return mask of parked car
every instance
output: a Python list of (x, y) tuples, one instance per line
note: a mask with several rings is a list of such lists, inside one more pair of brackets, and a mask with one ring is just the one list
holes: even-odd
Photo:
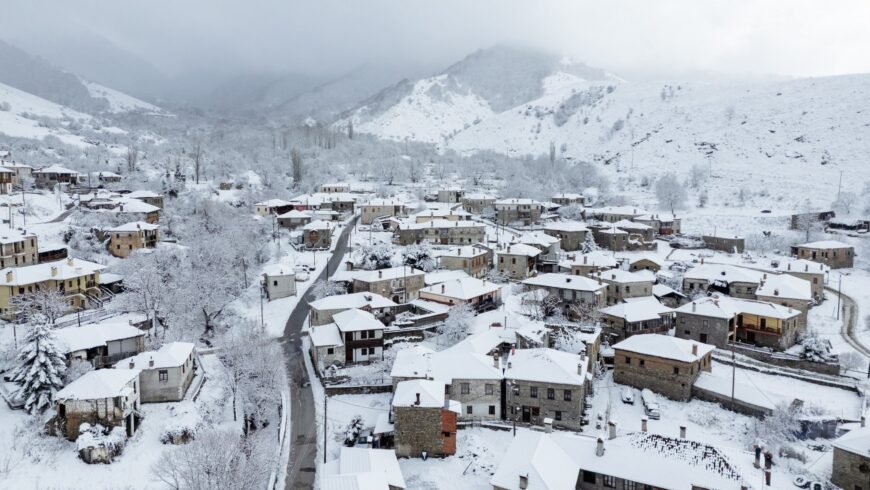
[(622, 391), (621, 396), (623, 402), (629, 404), (634, 404), (634, 394), (632, 389), (628, 387), (624, 387)]
[(297, 272), (295, 275), (295, 279), (297, 282), (301, 282), (308, 281), (310, 278), (308, 272)]
[(646, 416), (653, 420), (657, 420), (661, 418), (661, 411), (655, 395), (650, 389), (642, 389), (641, 396)]

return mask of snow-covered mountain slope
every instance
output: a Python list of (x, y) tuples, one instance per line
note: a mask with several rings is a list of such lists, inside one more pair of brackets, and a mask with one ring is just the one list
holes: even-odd
[(116, 90), (91, 81), (81, 80), (93, 98), (105, 100), (108, 104), (108, 112), (113, 113), (137, 112), (158, 113), (163, 113), (162, 109), (157, 106)]
[(111, 139), (111, 135), (126, 133), (121, 128), (104, 126), (93, 116), (74, 110), (4, 84), (0, 84), (0, 135), (18, 138), (41, 139), (52, 136), (67, 144), (84, 148), (101, 143), (92, 139), (93, 135), (103, 135)]

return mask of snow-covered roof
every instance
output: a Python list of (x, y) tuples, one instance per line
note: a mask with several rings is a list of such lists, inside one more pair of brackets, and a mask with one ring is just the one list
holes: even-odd
[(635, 222), (623, 219), (616, 222), (611, 225), (624, 230), (629, 230), (642, 231), (651, 230), (651, 227), (642, 223)]
[(536, 348), (534, 349), (520, 349), (513, 352), (508, 359), (508, 366), (504, 374), (505, 378), (510, 379), (558, 384), (581, 385), (586, 381), (587, 362), (583, 361), (578, 355), (547, 348)]
[(584, 232), (589, 230), (584, 223), (576, 221), (562, 221), (558, 222), (554, 222), (548, 223), (544, 225), (544, 229), (559, 232)]
[(285, 200), (275, 198), (277, 199), (271, 199), (255, 203), (255, 206), (262, 207), (266, 207), (271, 208), (289, 206), (294, 203)]
[(295, 271), (292, 265), (288, 264), (277, 263), (273, 264), (269, 264), (263, 267), (263, 274), (270, 276), (278, 276), (295, 275)]
[[(325, 476), (339, 475), (343, 476), (376, 474), (384, 480), (389, 487), (405, 488), (406, 485), (394, 451), (390, 449), (380, 449), (349, 447), (342, 447), (338, 459), (324, 465)], [(345, 490), (346, 487), (336, 487), (336, 489)], [(372, 487), (381, 490), (387, 487)]]
[(365, 282), (374, 282), (424, 275), (423, 271), (407, 266), (400, 266), (385, 269), (375, 270), (339, 271), (332, 277), (336, 280), (357, 280)]
[[(552, 245), (560, 242), (560, 239), (539, 231), (531, 231), (523, 234), (519, 239), (519, 243), (532, 246), (548, 248)], [(513, 242), (511, 246), (516, 245)]]
[(476, 333), (467, 337), (460, 342), (441, 352), (451, 351), (475, 353), (480, 354), (487, 354), (504, 343), (500, 333), (491, 329)]
[(111, 398), (127, 395), (126, 385), (131, 381), (138, 378), (141, 371), (137, 369), (102, 369), (87, 372), (58, 392), (55, 397), (58, 400), (89, 400)]
[[(92, 274), (105, 268), (105, 266), (80, 259), (69, 258), (62, 260), (20, 267), (8, 268), (0, 270), (0, 284), (10, 286), (27, 285), (52, 280), (68, 280)], [(52, 269), (56, 267), (56, 273), (52, 274)]]
[(865, 427), (851, 430), (833, 442), (834, 447), (865, 457), (870, 457), (870, 428)]
[(50, 165), (52, 166), (45, 167), (38, 170), (34, 171), (34, 173), (47, 173), (68, 174), (78, 174), (78, 172), (73, 170), (62, 167), (58, 165)]
[(127, 197), (135, 199), (152, 198), (159, 198), (163, 196), (152, 191), (146, 190), (138, 190), (128, 193)]
[[(352, 474), (347, 475), (339, 474), (324, 474), (320, 482), (320, 486), (321, 490), (381, 490), (390, 488), (385, 476), (381, 474), (372, 472), (368, 473)], [(323, 467), (327, 468), (331, 465), (328, 463)]]
[(653, 282), (655, 279), (655, 275), (650, 271), (644, 270), (633, 272), (620, 269), (607, 269), (609, 270), (597, 271), (593, 277), (599, 277), (603, 280), (623, 284), (627, 284), (645, 282)]
[(486, 254), (488, 250), (482, 247), (472, 245), (470, 246), (464, 246), (452, 248), (442, 252), (440, 257), (448, 256), (464, 258), (471, 258)]
[(113, 228), (109, 228), (104, 231), (111, 232), (125, 232), (148, 231), (159, 230), (159, 225), (149, 223), (141, 221), (134, 222), (130, 222)]
[(647, 210), (633, 206), (606, 206), (602, 207), (592, 209), (592, 214), (609, 214), (633, 216), (640, 216), (650, 214)]
[(97, 209), (93, 211), (111, 213), (141, 213), (146, 214), (160, 211), (159, 207), (149, 204), (137, 199), (123, 197), (121, 198), (110, 198), (107, 202), (114, 204), (114, 207), (110, 209)]
[(423, 288), (419, 293), (426, 293), (465, 301), (500, 290), (501, 286), (481, 279), (470, 277), (463, 278), (444, 282)]
[(716, 318), (729, 319), (740, 313), (756, 315), (786, 320), (800, 315), (800, 311), (792, 308), (774, 304), (769, 302), (739, 299), (726, 296), (715, 295), (696, 300), (681, 306), (675, 312)]
[(652, 293), (655, 297), (659, 298), (670, 295), (676, 295), (680, 297), (685, 297), (685, 294), (675, 290), (663, 284), (654, 284), (652, 289)]
[(495, 487), (513, 490), (520, 490), (520, 476), (528, 476), (528, 490), (548, 489), (574, 489), (581, 471), (589, 471), (638, 483), (638, 487), (648, 486), (676, 490), (689, 490), (695, 488), (714, 488), (722, 490), (737, 490), (747, 485), (732, 463), (715, 447), (699, 442), (640, 432), (603, 441), (604, 454), (597, 456), (598, 437), (566, 432), (547, 433), (520, 428), (489, 483)]
[(464, 270), (460, 270), (439, 270), (427, 273), (424, 278), (424, 284), (428, 286), (470, 277)]
[(495, 200), (496, 196), (492, 194), (480, 193), (466, 193), (463, 197), (463, 199), (470, 200)]
[(119, 361), (114, 367), (117, 369), (138, 369), (142, 370), (164, 368), (178, 367), (182, 365), (189, 359), (195, 348), (194, 343), (178, 342), (171, 342), (160, 347), (157, 351), (143, 352), (127, 359)]
[[(694, 362), (716, 349), (715, 346), (690, 340), (659, 334), (638, 334), (630, 337), (614, 345), (613, 349), (688, 363)], [(695, 354), (692, 349), (696, 349)]]
[(314, 220), (304, 225), (303, 230), (328, 230), (333, 227), (328, 222), (320, 220)]
[(617, 261), (611, 252), (595, 251), (576, 256), (574, 260), (570, 260), (561, 261), (559, 265), (562, 267), (570, 269), (573, 266), (584, 266), (602, 268), (611, 268), (617, 266)]
[(326, 310), (353, 309), (361, 308), (367, 306), (374, 309), (397, 307), (399, 305), (387, 298), (376, 293), (364, 292), (356, 293), (330, 296), (319, 299), (310, 303), (311, 308), (322, 311)]
[(496, 253), (503, 255), (515, 255), (533, 257), (540, 256), (541, 250), (533, 246), (520, 243), (513, 243), (504, 248), (498, 249)]
[(526, 285), (570, 290), (595, 292), (606, 288), (606, 285), (587, 277), (562, 273), (546, 273), (521, 281)]
[(440, 208), (436, 209), (427, 209), (414, 214), (414, 217), (419, 218), (443, 218), (449, 216), (456, 216), (469, 217), (473, 215), (466, 211), (460, 209), (456, 210), (447, 208)]
[(611, 235), (626, 235), (629, 233), (619, 228), (611, 227), (612, 228), (607, 228), (599, 230), (599, 234), (600, 233)]
[(367, 206), (405, 206), (405, 203), (397, 199), (375, 198), (362, 205)]
[(136, 337), (144, 337), (144, 332), (137, 328), (129, 325), (107, 324), (101, 324), (82, 325), (81, 327), (73, 326), (55, 329), (53, 332), (58, 344), (67, 353), (99, 347), (106, 346), (107, 342)]
[(768, 274), (766, 279), (756, 291), (756, 295), (761, 296), (777, 297), (789, 299), (795, 299), (810, 302), (812, 299), (812, 286), (809, 281), (787, 274)]
[(760, 271), (745, 268), (737, 266), (722, 264), (702, 264), (687, 271), (684, 275), (684, 279), (690, 279), (705, 280), (709, 282), (718, 281), (722, 281), (728, 283), (736, 282), (751, 283), (760, 283), (763, 277), (764, 273)]
[(399, 224), (399, 230), (415, 230), (433, 228), (433, 229), (448, 228), (475, 228), (484, 229), (486, 225), (470, 220), (459, 220), (453, 221), (445, 219), (436, 218), (425, 222), (420, 223), (414, 222), (405, 222)]
[(853, 248), (853, 246), (846, 243), (834, 240), (826, 240), (822, 241), (818, 241), (801, 244), (796, 246), (800, 248), (819, 249), (834, 249), (849, 248)]
[(500, 199), (494, 202), (496, 207), (506, 206), (521, 205), (536, 205), (540, 207), (541, 203), (535, 200), (527, 198), (508, 198), (506, 199)]
[(645, 260), (652, 262), (662, 267), (665, 265), (665, 261), (658, 256), (651, 253), (642, 253), (638, 254), (636, 253), (634, 254), (617, 254), (616, 257), (621, 260), (626, 260), (630, 264), (634, 264), (639, 262)]
[[(444, 383), (425, 379), (416, 379), (403, 381), (398, 383), (394, 392), (392, 403), (392, 407), (410, 407), (433, 408), (440, 408), (445, 406), (445, 387)], [(417, 396), (419, 393), (419, 403), (417, 403)]]
[(620, 318), (622, 318), (627, 322), (633, 323), (635, 322), (655, 320), (674, 311), (672, 309), (663, 305), (653, 297), (638, 298), (638, 301), (632, 301), (624, 303), (619, 303), (601, 310), (601, 313)]
[(341, 332), (347, 332), (369, 330), (381, 330), (385, 328), (383, 324), (371, 313), (363, 310), (355, 309), (350, 309), (333, 315), (333, 321)]
[(316, 326), (312, 326), (309, 335), (313, 346), (317, 347), (334, 346), (343, 345), (343, 342), (341, 334), (335, 323), (330, 323), (324, 325)]
[(573, 199), (571, 200), (583, 199), (583, 195), (582, 194), (572, 193), (558, 193), (560, 194), (556, 194), (551, 198), (554, 199)]
[(279, 215), (278, 214), (278, 218), (291, 219), (310, 219), (313, 217), (308, 213), (304, 212), (294, 209)]
[(26, 233), (22, 230), (16, 229), (11, 229), (4, 226), (0, 228), (0, 244), (16, 243), (27, 239), (36, 237), (36, 233)]

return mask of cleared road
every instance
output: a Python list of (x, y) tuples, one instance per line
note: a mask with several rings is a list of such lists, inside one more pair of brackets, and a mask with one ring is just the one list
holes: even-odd
[[(301, 298), (288, 319), (283, 337), (286, 356), (287, 370), (290, 378), (291, 428), (291, 446), (285, 488), (292, 489), (313, 488), (315, 473), (316, 442), (315, 411), (312, 387), (303, 385), (307, 377), (303, 356), (308, 354), (302, 351), (301, 332), (309, 312), (309, 302), (314, 300), (311, 287), (305, 295)], [(358, 218), (354, 218), (345, 228), (340, 236), (335, 250), (329, 260), (328, 265), (313, 281), (326, 280), (328, 271), (333, 272), (337, 270), (348, 247), (350, 232), (355, 225)]]

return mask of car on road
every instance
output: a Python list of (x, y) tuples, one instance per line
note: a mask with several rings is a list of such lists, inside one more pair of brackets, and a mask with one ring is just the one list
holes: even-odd
[(623, 403), (630, 404), (634, 404), (634, 394), (632, 389), (628, 387), (624, 387), (622, 390), (621, 396)]

